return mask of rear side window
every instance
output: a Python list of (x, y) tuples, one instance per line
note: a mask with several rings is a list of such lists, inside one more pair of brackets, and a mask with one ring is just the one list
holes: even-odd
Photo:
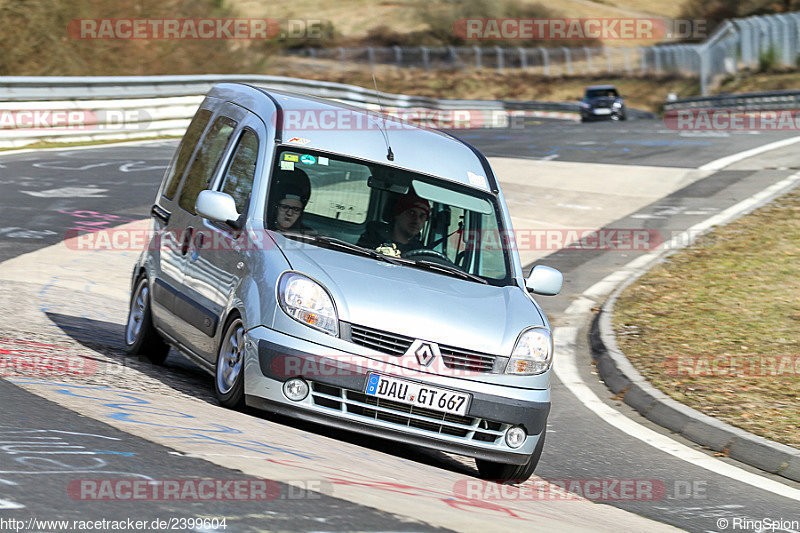
[(207, 125), (212, 114), (209, 110), (201, 109), (196, 113), (189, 126), (182, 140), (177, 153), (166, 173), (166, 186), (163, 196), (171, 200), (175, 195), (182, 175), (189, 159), (196, 145)]
[(250, 196), (254, 179), (258, 153), (258, 138), (251, 130), (245, 130), (240, 139), (225, 175), (221, 190), (234, 198), (238, 212), (242, 214)]
[(200, 191), (207, 189), (215, 170), (236, 126), (236, 122), (227, 117), (219, 117), (214, 122), (207, 133), (189, 170), (179, 198), (180, 207), (195, 215), (195, 203)]

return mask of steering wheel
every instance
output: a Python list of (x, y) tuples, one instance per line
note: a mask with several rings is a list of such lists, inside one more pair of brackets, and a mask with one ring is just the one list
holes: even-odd
[(402, 254), (402, 258), (415, 259), (422, 259), (451, 266), (455, 266), (455, 263), (442, 253), (435, 250), (423, 248), (408, 251)]

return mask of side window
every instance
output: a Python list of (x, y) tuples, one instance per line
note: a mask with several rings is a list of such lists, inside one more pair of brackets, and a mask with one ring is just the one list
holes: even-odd
[(230, 195), (234, 198), (238, 213), (243, 213), (251, 192), (253, 184), (258, 153), (258, 140), (256, 134), (249, 130), (245, 130), (241, 136), (224, 178), (221, 191)]
[(174, 196), (176, 192), (187, 163), (196, 145), (207, 125), (212, 114), (209, 110), (201, 109), (196, 113), (189, 126), (181, 142), (176, 155), (166, 173), (166, 186), (163, 194), (166, 198), (171, 200)]
[(226, 117), (219, 117), (212, 125), (202, 142), (196, 157), (189, 170), (179, 198), (179, 206), (195, 215), (195, 203), (200, 191), (207, 189), (215, 170), (233, 132), (236, 126), (236, 122)]

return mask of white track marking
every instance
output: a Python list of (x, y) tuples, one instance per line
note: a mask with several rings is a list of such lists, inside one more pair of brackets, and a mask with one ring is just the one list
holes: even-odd
[[(695, 465), (766, 491), (800, 501), (800, 490), (740, 468), (679, 443), (671, 438), (649, 429), (604, 403), (582, 380), (577, 368), (575, 350), (579, 328), (573, 325), (554, 328), (553, 335), (557, 353), (553, 371), (578, 400), (602, 419), (625, 433), (671, 455)], [(566, 309), (565, 313), (568, 323), (586, 323), (591, 310), (598, 302), (606, 297), (622, 282), (635, 272), (656, 260), (667, 250), (678, 249), (689, 245), (700, 235), (714, 226), (724, 224), (768, 201), (772, 197), (790, 189), (800, 181), (800, 173), (796, 173), (682, 232), (652, 251), (631, 261), (621, 269), (607, 276), (590, 287)], [(798, 136), (793, 142), (800, 141)]]
[(554, 370), (561, 382), (588, 408), (605, 421), (623, 432), (675, 457), (710, 471), (785, 497), (800, 501), (800, 490), (747, 471), (679, 443), (668, 436), (663, 435), (640, 424), (604, 403), (582, 380), (577, 369), (574, 350), (577, 338), (578, 327), (556, 327), (553, 333), (557, 355)]
[(739, 161), (762, 153), (768, 151), (787, 146), (800, 142), (800, 136), (771, 143), (755, 148), (741, 152), (712, 161), (700, 167), (699, 170), (708, 170), (717, 171)]
[(0, 510), (22, 509), (26, 507), (25, 506), (9, 500), (0, 499)]

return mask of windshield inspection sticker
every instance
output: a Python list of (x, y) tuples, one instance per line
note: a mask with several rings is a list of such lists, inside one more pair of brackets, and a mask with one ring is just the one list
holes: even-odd
[(294, 162), (288, 161), (282, 161), (281, 160), (280, 165), (281, 170), (293, 171), (295, 167)]
[(306, 154), (304, 154), (300, 156), (300, 162), (307, 165), (312, 165), (316, 163), (316, 159), (312, 155)]
[(483, 188), (487, 188), (486, 180), (484, 176), (473, 173), (470, 171), (468, 171), (468, 176), (470, 184), (474, 186), (482, 187)]
[(317, 162), (319, 165), (323, 165), (327, 166), (329, 164), (329, 160), (327, 157), (319, 156)]
[(285, 153), (283, 156), (284, 161), (297, 162), (299, 161), (299, 156), (296, 154)]
[(285, 142), (294, 144), (305, 145), (311, 142), (310, 139), (294, 137)]

